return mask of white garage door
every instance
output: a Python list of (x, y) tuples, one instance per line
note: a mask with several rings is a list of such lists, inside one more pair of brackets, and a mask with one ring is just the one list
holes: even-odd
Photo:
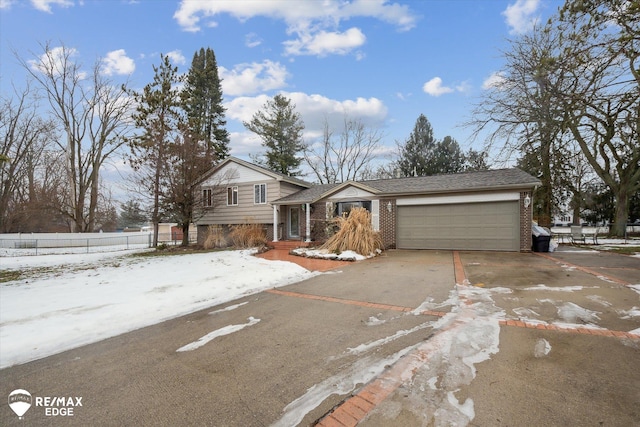
[(501, 201), (496, 202), (432, 205), (398, 206), (397, 229), (397, 248), (406, 249), (484, 250), (519, 251), (519, 205), (517, 201)]

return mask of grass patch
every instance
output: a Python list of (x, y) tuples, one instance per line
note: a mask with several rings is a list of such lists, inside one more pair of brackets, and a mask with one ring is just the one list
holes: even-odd
[(12, 281), (20, 279), (23, 274), (23, 270), (4, 270), (0, 271), (0, 283), (3, 283)]
[(66, 271), (68, 267), (64, 266), (58, 267), (40, 267), (26, 268), (15, 270), (4, 270), (0, 271), (0, 283), (5, 283), (20, 280), (35, 280), (44, 276), (59, 275)]
[(619, 254), (628, 255), (636, 255), (634, 254), (640, 253), (640, 247), (636, 246), (623, 247), (621, 246), (607, 246), (605, 250), (608, 252), (611, 252)]
[(185, 247), (181, 246), (174, 247), (168, 247), (164, 249), (148, 250), (150, 251), (140, 252), (128, 255), (129, 257), (134, 258), (146, 258), (159, 257), (181, 255), (188, 255), (192, 254), (203, 253), (218, 252), (226, 249), (213, 248), (211, 249), (205, 249), (201, 246), (189, 246)]

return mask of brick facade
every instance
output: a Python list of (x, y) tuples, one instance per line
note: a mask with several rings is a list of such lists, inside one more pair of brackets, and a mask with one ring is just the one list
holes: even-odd
[[(519, 202), (520, 210), (520, 252), (531, 252), (532, 246), (532, 208), (533, 204), (532, 195), (530, 191), (520, 192), (520, 198)], [(524, 201), (527, 196), (531, 199), (528, 207), (524, 207)]]
[[(397, 206), (395, 199), (387, 198), (381, 198), (379, 208), (379, 226), (381, 235), (385, 249), (395, 249), (397, 244), (396, 237)], [(520, 252), (531, 252), (532, 244), (532, 235), (531, 231), (532, 223), (532, 200), (527, 208), (524, 205), (524, 201), (527, 196), (531, 197), (531, 191), (520, 192), (520, 198), (519, 202), (520, 210)], [(320, 202), (313, 205), (311, 217), (311, 240), (318, 244), (325, 242), (327, 237), (326, 231), (331, 222), (326, 219), (326, 203)], [(305, 222), (302, 225), (302, 236), (306, 236)]]
[(392, 249), (396, 248), (396, 218), (397, 208), (395, 199), (381, 199), (380, 202), (379, 223), (381, 236), (384, 243), (385, 249)]

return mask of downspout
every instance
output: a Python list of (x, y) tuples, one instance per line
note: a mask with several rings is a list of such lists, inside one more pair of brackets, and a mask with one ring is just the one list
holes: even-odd
[(278, 242), (278, 214), (278, 207), (277, 205), (273, 205), (273, 242)]
[(311, 229), (310, 212), (310, 203), (306, 203), (306, 207), (305, 211), (306, 217), (306, 237), (305, 242), (311, 242), (310, 231), (311, 233), (310, 227)]

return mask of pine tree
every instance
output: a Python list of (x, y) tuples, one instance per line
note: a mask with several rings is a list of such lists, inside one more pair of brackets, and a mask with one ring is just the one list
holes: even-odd
[(439, 174), (458, 173), (464, 171), (465, 161), (465, 156), (456, 140), (450, 136), (446, 136), (442, 141), (438, 141), (434, 152), (433, 165), (430, 171), (434, 174)]
[(433, 168), (434, 154), (436, 147), (436, 142), (434, 139), (432, 126), (424, 114), (421, 114), (415, 124), (414, 128), (409, 137), (400, 148), (400, 157), (397, 163), (401, 173), (404, 176), (425, 176), (434, 174)]
[(210, 48), (202, 49), (194, 54), (190, 70), (186, 76), (184, 89), (181, 94), (182, 103), (187, 117), (188, 127), (191, 132), (190, 138), (207, 141), (208, 154), (213, 153), (217, 162), (229, 156), (229, 135), (226, 129), (225, 110), (222, 105), (223, 95), (214, 51)]
[(161, 206), (166, 188), (165, 176), (169, 167), (169, 145), (174, 138), (180, 116), (180, 100), (179, 93), (175, 87), (180, 80), (177, 71), (177, 67), (173, 66), (167, 56), (161, 55), (162, 64), (158, 67), (154, 66), (154, 79), (153, 83), (146, 85), (141, 94), (133, 92), (131, 94), (138, 104), (137, 110), (133, 117), (137, 127), (143, 128), (142, 134), (131, 139), (130, 143), (132, 151), (131, 163), (138, 173), (137, 182), (152, 199), (151, 220), (154, 226), (153, 247), (157, 246), (158, 238), (158, 226), (162, 218)]
[(244, 122), (244, 126), (261, 137), (263, 145), (266, 149), (263, 162), (266, 167), (274, 171), (293, 176), (300, 175), (299, 167), (303, 159), (299, 154), (304, 150), (302, 135), (304, 124), (299, 114), (295, 110), (295, 105), (289, 99), (282, 95), (277, 95), (271, 100), (267, 101), (262, 110), (255, 113), (250, 122)]

